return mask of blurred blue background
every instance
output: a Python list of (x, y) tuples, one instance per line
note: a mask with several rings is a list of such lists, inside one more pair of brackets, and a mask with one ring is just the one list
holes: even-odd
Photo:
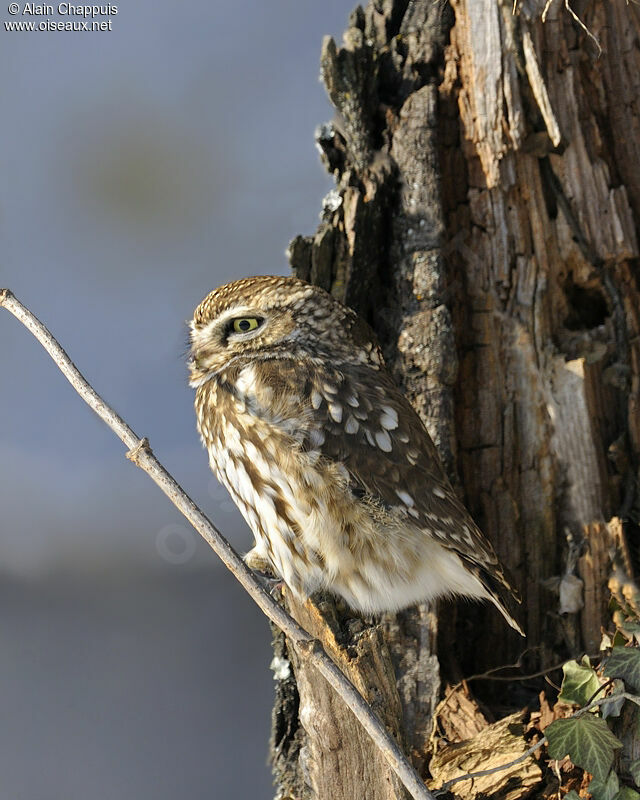
[[(223, 282), (251, 274), (288, 272), (284, 251), (293, 235), (315, 231), (322, 196), (331, 186), (315, 151), (312, 131), (332, 114), (318, 78), (321, 37), (342, 34), (352, 0), (250, 2), (195, 0), (184, 6), (140, 0), (118, 6), (106, 32), (1, 32), (2, 99), (0, 209), (1, 241), (0, 279), (48, 325), (93, 385), (152, 447), (168, 469), (243, 552), (251, 547), (251, 535), (211, 474), (195, 431), (191, 391), (185, 383), (186, 321), (205, 293)], [(149, 479), (124, 459), (124, 447), (87, 409), (31, 336), (8, 314), (0, 313), (0, 704), (0, 794), (12, 800), (110, 798), (268, 798), (273, 795), (266, 759), (272, 689), (268, 623)], [(79, 20), (56, 14), (45, 17), (2, 14), (3, 20)]]

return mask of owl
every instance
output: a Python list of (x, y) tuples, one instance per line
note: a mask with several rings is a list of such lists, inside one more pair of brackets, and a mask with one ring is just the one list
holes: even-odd
[(277, 574), (295, 595), (304, 598), (321, 589), (343, 598), (351, 608), (366, 615), (394, 611), (443, 596), (458, 595), (491, 601), (513, 628), (522, 633), (512, 613), (517, 601), (494, 551), (453, 491), (422, 421), (391, 378), (372, 330), (362, 319), (323, 290), (292, 277), (262, 276), (235, 281), (211, 292), (197, 308), (190, 324), (190, 385), (195, 388), (196, 422), (213, 471), (229, 492), (255, 536), (255, 545), (245, 558), (249, 567)]

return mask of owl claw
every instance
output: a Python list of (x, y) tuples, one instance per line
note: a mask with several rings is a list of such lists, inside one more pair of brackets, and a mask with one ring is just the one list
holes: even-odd
[(284, 587), (284, 583), (282, 579), (275, 576), (271, 573), (253, 570), (254, 573), (267, 592), (273, 597), (280, 593)]
[(281, 590), (284, 585), (282, 579), (276, 576), (270, 563), (255, 547), (244, 556), (244, 560), (248, 567), (252, 570), (263, 586), (269, 593), (273, 595)]

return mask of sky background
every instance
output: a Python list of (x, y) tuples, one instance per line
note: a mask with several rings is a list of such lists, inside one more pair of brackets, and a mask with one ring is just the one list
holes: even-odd
[[(333, 115), (318, 78), (322, 35), (341, 36), (353, 3), (346, 0), (192, 1), (188, 4), (140, 0), (117, 5), (110, 32), (8, 32), (1, 27), (0, 224), (0, 285), (9, 287), (53, 332), (94, 387), (152, 447), (165, 466), (243, 552), (251, 547), (250, 533), (210, 472), (195, 430), (192, 393), (185, 380), (186, 321), (206, 292), (226, 281), (253, 274), (287, 273), (284, 250), (293, 236), (315, 231), (323, 195), (332, 187), (312, 142), (314, 127)], [(271, 782), (265, 763), (272, 689), (268, 625), (152, 482), (124, 458), (124, 447), (85, 406), (31, 336), (8, 313), (0, 315), (0, 696), (3, 706), (0, 753), (3, 794), (15, 798), (138, 798), (272, 797)], [(55, 13), (49, 17), (1, 12), (4, 21), (81, 20)]]

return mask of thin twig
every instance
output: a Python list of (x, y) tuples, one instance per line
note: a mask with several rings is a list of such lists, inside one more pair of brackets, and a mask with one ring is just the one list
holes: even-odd
[(598, 50), (598, 59), (602, 54), (602, 48), (598, 40), (594, 34), (593, 34), (572, 9), (569, 3), (569, 0), (565, 0), (565, 8), (575, 21), (592, 40), (595, 44)]
[[(475, 680), (486, 680), (504, 682), (508, 682), (525, 681), (544, 676), (547, 680), (558, 692), (561, 688), (554, 685), (548, 677), (549, 673), (562, 668), (566, 661), (560, 662), (552, 666), (534, 673), (520, 676), (516, 675), (506, 676), (502, 676), (494, 675), (495, 672), (505, 669), (516, 669), (521, 667), (522, 660), (527, 653), (540, 648), (538, 647), (532, 647), (524, 650), (519, 657), (517, 662), (510, 664), (502, 665), (489, 669), (483, 673), (474, 674), (465, 678), (456, 684), (450, 687), (438, 708), (446, 706), (449, 700), (453, 695), (462, 685)], [(595, 654), (586, 656), (591, 660), (598, 658), (602, 654)]]
[[(579, 26), (592, 40), (595, 44), (598, 50), (598, 59), (602, 53), (602, 48), (597, 38), (588, 28), (585, 24), (578, 16), (571, 7), (569, 0), (564, 0), (565, 9)], [(542, 13), (541, 18), (544, 24), (546, 21), (547, 15), (554, 0), (546, 0), (545, 6)], [(514, 9), (515, 7), (515, 1), (514, 3)]]
[[(499, 676), (492, 674), (498, 671), (506, 669), (516, 669), (521, 668), (521, 663), (523, 658), (526, 653), (538, 648), (527, 648), (521, 655), (517, 662), (492, 668), (483, 673), (475, 674), (464, 678), (465, 683), (476, 680), (486, 680), (507, 682), (524, 681), (544, 676), (551, 672), (561, 669), (566, 662), (566, 660), (558, 663), (552, 666), (536, 672), (524, 675), (509, 675)], [(600, 654), (586, 655), (590, 660), (594, 660), (602, 655)], [(459, 683), (455, 688), (461, 684)]]
[(614, 685), (616, 678), (610, 678), (600, 685), (592, 694), (587, 701), (584, 707), (587, 707), (595, 700), (597, 696), (603, 692), (609, 687)]
[(453, 778), (446, 782), (435, 792), (437, 795), (448, 791), (453, 784), (466, 780), (472, 780), (479, 777), (484, 777), (510, 768), (525, 760), (544, 745), (548, 741), (544, 735), (539, 741), (520, 756), (514, 760), (505, 764), (489, 769), (475, 772)]
[(188, 496), (152, 453), (148, 440), (138, 436), (112, 408), (108, 406), (85, 379), (47, 328), (8, 290), (0, 290), (0, 305), (14, 315), (38, 340), (80, 396), (123, 442), (128, 449), (127, 457), (148, 474), (216, 553), (268, 618), (279, 627), (318, 670), (351, 710), (371, 737), (393, 770), (415, 800), (435, 800), (395, 741), (358, 691), (326, 653), (320, 642), (306, 631), (269, 595), (222, 534)]

